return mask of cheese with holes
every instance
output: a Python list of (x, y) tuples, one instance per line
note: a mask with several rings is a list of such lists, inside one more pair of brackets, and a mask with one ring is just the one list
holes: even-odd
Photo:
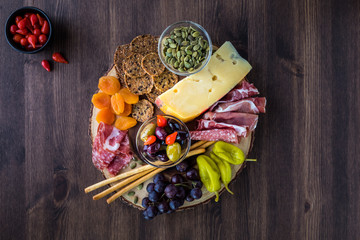
[(211, 57), (209, 62), (206, 67), (199, 72), (189, 76), (180, 81), (170, 89), (156, 98), (156, 105), (166, 114), (172, 115), (180, 119), (185, 122), (189, 121), (197, 117), (227, 93), (245, 77), (252, 68), (250, 64), (246, 60), (242, 58), (230, 42), (225, 42)]

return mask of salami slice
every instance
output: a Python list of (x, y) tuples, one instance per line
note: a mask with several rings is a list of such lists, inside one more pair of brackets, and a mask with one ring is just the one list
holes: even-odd
[(199, 121), (198, 119), (198, 126), (196, 130), (201, 130), (220, 129), (232, 129), (236, 131), (238, 137), (247, 137), (249, 132), (248, 129), (248, 127), (244, 126), (239, 126), (231, 124), (223, 123), (219, 123), (215, 121), (211, 120), (200, 119)]
[(211, 130), (191, 131), (190, 130), (191, 140), (195, 140), (214, 141), (223, 141), (233, 143), (239, 143), (239, 139), (235, 130), (231, 129), (211, 129)]

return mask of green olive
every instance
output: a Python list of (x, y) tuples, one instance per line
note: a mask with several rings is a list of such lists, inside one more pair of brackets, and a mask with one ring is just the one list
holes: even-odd
[(180, 158), (181, 152), (181, 146), (178, 142), (174, 142), (176, 143), (167, 146), (166, 151), (167, 155), (169, 159), (169, 160), (174, 162), (178, 160)]
[(140, 139), (144, 142), (147, 140), (148, 136), (154, 135), (155, 134), (156, 124), (154, 123), (150, 123), (146, 126), (145, 126), (140, 135)]

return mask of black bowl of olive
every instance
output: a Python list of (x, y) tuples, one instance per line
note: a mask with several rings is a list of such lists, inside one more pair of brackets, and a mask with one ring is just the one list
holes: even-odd
[(191, 144), (190, 134), (186, 124), (174, 116), (166, 115), (158, 115), (148, 120), (141, 125), (137, 133), (136, 140), (136, 147), (138, 154), (142, 160), (153, 166), (161, 168), (166, 168), (174, 166), (184, 160), (189, 151)]

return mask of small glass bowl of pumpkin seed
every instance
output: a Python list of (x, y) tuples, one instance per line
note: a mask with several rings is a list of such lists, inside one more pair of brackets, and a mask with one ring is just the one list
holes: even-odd
[(212, 43), (210, 37), (204, 28), (200, 25), (191, 21), (180, 21), (168, 26), (163, 32), (160, 37), (158, 45), (158, 53), (163, 64), (172, 72), (181, 76), (187, 76), (198, 72), (206, 66), (210, 59), (212, 52)]

